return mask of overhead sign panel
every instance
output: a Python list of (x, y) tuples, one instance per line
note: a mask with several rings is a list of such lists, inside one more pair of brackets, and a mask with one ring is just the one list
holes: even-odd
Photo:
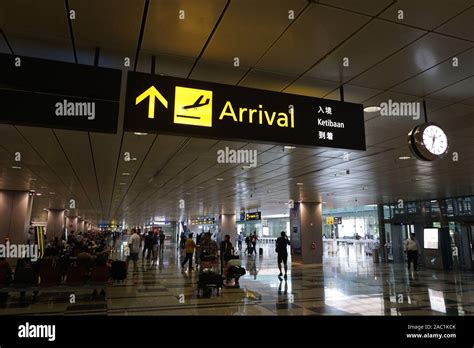
[(245, 218), (246, 221), (261, 220), (261, 212), (254, 212), (250, 213), (246, 213)]
[(0, 123), (88, 131), (93, 132), (116, 133), (117, 129), (121, 79), (121, 70), (116, 70), (47, 60), (41, 59), (0, 54), (0, 104), (2, 108), (0, 115)]
[(366, 150), (363, 109), (363, 105), (269, 91), (149, 74), (128, 72), (124, 129), (128, 131), (147, 132), (232, 140), (245, 140), (253, 142), (306, 146), (317, 146), (357, 150)]

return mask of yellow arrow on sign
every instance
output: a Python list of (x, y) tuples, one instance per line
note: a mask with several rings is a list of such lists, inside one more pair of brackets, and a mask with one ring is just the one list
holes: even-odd
[(165, 107), (166, 108), (168, 108), (168, 102), (158, 90), (153, 86), (149, 88), (141, 94), (136, 98), (136, 105), (137, 105), (144, 100), (144, 99), (149, 98), (149, 103), (148, 118), (154, 119), (155, 104), (155, 98), (159, 100)]

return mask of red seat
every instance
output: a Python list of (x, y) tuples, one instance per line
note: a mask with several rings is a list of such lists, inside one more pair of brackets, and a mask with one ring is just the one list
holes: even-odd
[(41, 264), (40, 269), (39, 275), (40, 277), (40, 283), (39, 285), (44, 287), (53, 286), (59, 285), (61, 278), (60, 272), (58, 268), (56, 267), (45, 267), (44, 264)]
[(81, 284), (85, 283), (86, 279), (86, 272), (84, 267), (80, 266), (70, 266), (67, 271), (66, 276), (66, 284), (70, 285)]
[(91, 274), (90, 283), (95, 284), (103, 284), (107, 283), (110, 277), (109, 267), (106, 266), (108, 265), (102, 265), (98, 266), (94, 266), (91, 270)]

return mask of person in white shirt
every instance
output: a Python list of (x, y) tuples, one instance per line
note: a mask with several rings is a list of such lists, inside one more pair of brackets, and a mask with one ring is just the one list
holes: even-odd
[(409, 238), (405, 240), (404, 247), (406, 254), (407, 252), (408, 264), (408, 269), (410, 272), (411, 266), (410, 268), (412, 261), (413, 263), (414, 268), (415, 272), (417, 270), (418, 258), (418, 254), (419, 250), (418, 246), (418, 242), (415, 238), (415, 233), (411, 233)]
[(141, 239), (136, 230), (137, 229), (132, 229), (132, 234), (129, 239), (128, 243), (129, 251), (130, 249), (130, 254), (127, 260), (127, 269), (128, 267), (128, 263), (131, 259), (132, 260), (134, 264), (134, 272), (138, 271), (137, 270), (137, 264), (138, 256), (140, 249), (140, 247)]

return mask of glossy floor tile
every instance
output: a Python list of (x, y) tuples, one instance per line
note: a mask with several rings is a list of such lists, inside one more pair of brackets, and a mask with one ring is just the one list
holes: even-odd
[[(99, 295), (93, 297), (90, 290), (76, 290), (74, 303), (70, 303), (70, 294), (49, 290), (40, 293), (36, 301), (32, 301), (32, 296), (29, 292), (25, 300), (21, 300), (18, 293), (10, 293), (7, 301), (0, 304), (1, 315), (48, 314), (71, 315), (274, 315), (365, 315), (378, 316), (423, 315), (474, 315), (474, 273), (466, 272), (420, 269), (416, 272), (409, 272), (403, 264), (373, 263), (371, 258), (361, 254), (344, 257), (345, 253), (335, 256), (325, 255), (323, 265), (304, 265), (293, 263), (288, 271), (288, 280), (279, 280), (276, 259), (272, 245), (264, 245), (264, 256), (252, 256), (242, 255), (242, 264), (248, 272), (240, 281), (240, 288), (225, 287), (218, 297), (215, 293), (210, 297), (198, 297), (196, 287), (198, 271), (182, 272), (178, 261), (182, 257), (174, 245), (169, 245), (156, 265), (139, 260), (138, 272), (134, 273), (131, 264), (127, 281), (108, 285), (106, 300)], [(117, 259), (124, 258), (118, 250), (112, 256)]]

